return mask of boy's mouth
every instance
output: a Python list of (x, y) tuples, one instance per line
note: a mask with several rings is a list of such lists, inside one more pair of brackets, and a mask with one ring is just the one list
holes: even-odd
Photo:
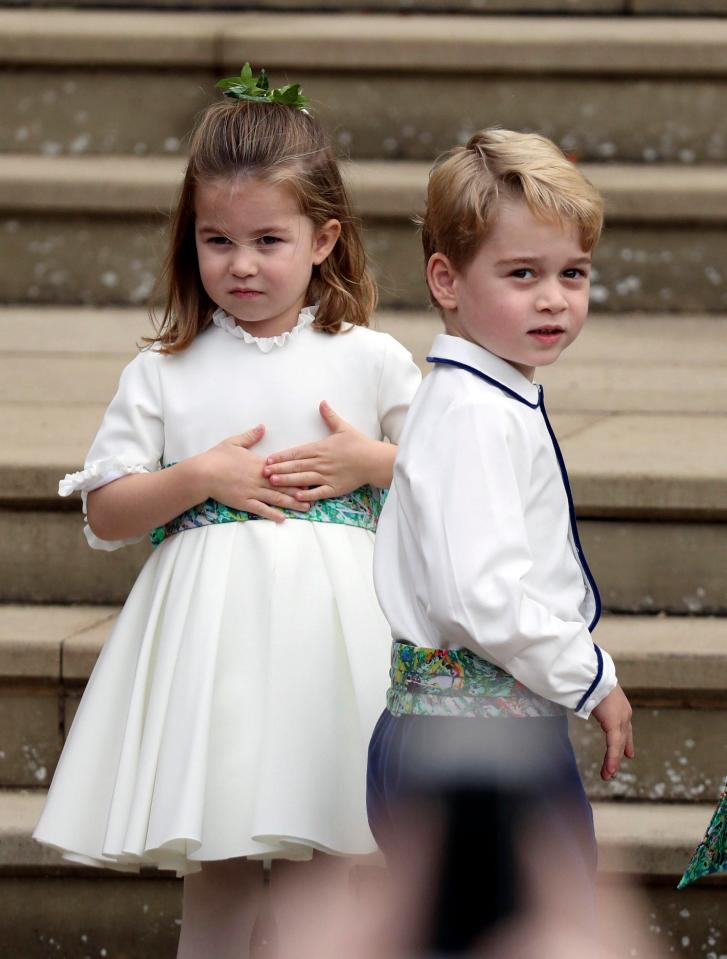
[(528, 335), (536, 339), (541, 342), (546, 344), (556, 342), (565, 332), (564, 328), (554, 325), (545, 325), (528, 331)]

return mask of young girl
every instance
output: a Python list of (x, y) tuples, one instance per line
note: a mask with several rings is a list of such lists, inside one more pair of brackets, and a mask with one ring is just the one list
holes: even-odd
[(390, 485), (395, 444), (420, 375), (410, 356), (392, 337), (365, 329), (375, 292), (336, 162), (317, 121), (305, 111), (267, 95), (213, 104), (198, 124), (172, 228), (166, 267), (168, 299), (158, 338), (127, 366), (82, 470), (65, 478), (59, 492), (83, 491), (91, 546), (109, 551), (151, 533), (155, 549), (143, 568), (93, 672), (61, 759), (35, 836), (75, 861), (134, 871), (144, 864), (175, 870), (186, 877), (180, 956), (246, 956), (263, 870), (248, 860), (310, 860), (314, 850), (343, 855), (374, 851), (365, 811), (366, 750), (387, 688), (390, 633), (374, 596), (371, 562), (381, 488)]

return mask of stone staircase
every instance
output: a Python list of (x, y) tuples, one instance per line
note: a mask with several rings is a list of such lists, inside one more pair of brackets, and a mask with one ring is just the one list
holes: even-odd
[[(400, 338), (422, 363), (439, 321), (426, 309), (419, 244), (410, 219), (420, 209), (429, 162), (436, 153), (481, 126), (493, 123), (547, 133), (578, 159), (607, 196), (608, 228), (597, 257), (591, 326), (557, 366), (542, 371), (548, 404), (569, 465), (585, 546), (608, 609), (598, 640), (614, 654), (622, 681), (634, 704), (638, 757), (608, 786), (598, 780), (601, 746), (594, 724), (573, 723), (582, 770), (596, 810), (604, 877), (628, 874), (648, 893), (647, 933), (669, 954), (705, 959), (727, 955), (727, 883), (717, 878), (677, 894), (675, 883), (703, 830), (727, 767), (727, 393), (727, 119), (726, 0), (331, 0), (243, 3), (154, 3), (178, 12), (148, 12), (146, 2), (125, 1), (128, 10), (64, 9), (48, 0), (32, 9), (0, 9), (0, 540), (0, 888), (6, 921), (0, 924), (0, 951), (10, 959), (173, 956), (179, 918), (179, 882), (150, 872), (139, 879), (66, 865), (29, 838), (85, 680), (145, 552), (144, 545), (104, 556), (86, 548), (77, 503), (57, 499), (57, 479), (80, 464), (120, 372), (148, 325), (144, 309), (160, 259), (160, 237), (183, 168), (186, 133), (219, 77), (236, 71), (245, 59), (301, 81), (350, 160), (346, 169), (383, 291), (378, 325)], [(625, 928), (623, 955), (640, 955)], [(75, 0), (78, 8), (122, 5)]]

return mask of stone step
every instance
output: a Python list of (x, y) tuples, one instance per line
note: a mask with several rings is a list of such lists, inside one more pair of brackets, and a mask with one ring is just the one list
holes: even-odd
[(422, 13), (453, 13), (489, 16), (496, 14), (527, 15), (559, 14), (572, 15), (610, 14), (615, 15), (665, 15), (687, 17), (727, 15), (725, 0), (2, 0), (0, 7), (104, 9), (104, 8), (154, 10), (169, 8), (199, 10), (239, 11), (264, 9), (268, 12), (314, 12), (325, 11), (339, 13), (379, 12), (407, 14)]
[(66, 959), (87, 959), (91, 956), (112, 959), (164, 959), (175, 955), (181, 917), (181, 882), (168, 873), (150, 871), (138, 876), (88, 869), (64, 862), (55, 852), (34, 842), (31, 835), (41, 810), (45, 793), (0, 790), (0, 889), (6, 915), (13, 917), (0, 928), (0, 953), (7, 959), (42, 959), (59, 955)]
[[(727, 609), (724, 577), (727, 488), (723, 453), (727, 439), (727, 420), (721, 374), (726, 359), (720, 319), (709, 317), (596, 317), (585, 334), (553, 369), (542, 371), (548, 400), (569, 467), (585, 545), (608, 609), (627, 611), (719, 612)], [(0, 311), (0, 330), (6, 350), (0, 354), (0, 507), (0, 598), (16, 602), (121, 602), (147, 550), (144, 544), (107, 555), (88, 549), (82, 534), (78, 502), (57, 499), (57, 479), (80, 466), (123, 366), (146, 327), (142, 311), (42, 310), (16, 308)], [(432, 315), (381, 314), (376, 324), (398, 336), (422, 362), (439, 323)]]
[[(630, 613), (727, 614), (727, 591), (723, 574), (727, 552), (724, 523), (639, 520), (581, 519), (579, 528), (589, 564), (599, 584), (604, 610)], [(28, 508), (27, 502), (22, 508), (0, 507), (0, 602), (77, 603), (105, 604), (124, 601), (149, 550), (144, 542), (109, 554), (90, 550), (83, 536), (80, 512), (58, 511), (55, 503)]]
[[(6, 264), (0, 297), (4, 303), (31, 303), (117, 305), (147, 303), (165, 250), (164, 230), (184, 163), (177, 157), (49, 157), (0, 155), (0, 210), (5, 221), (0, 229), (0, 263)], [(727, 309), (727, 167), (653, 167), (593, 164), (582, 167), (607, 197), (608, 226), (595, 258), (592, 299), (595, 308), (613, 313), (632, 310), (698, 312), (718, 312)], [(390, 307), (423, 306), (426, 302), (420, 243), (411, 217), (422, 209), (427, 177), (427, 163), (374, 161), (347, 166), (346, 172), (356, 206), (364, 221), (366, 242), (379, 280), (382, 303)]]
[[(32, 841), (31, 834), (44, 800), (41, 792), (0, 791), (0, 885), (7, 914), (12, 914), (14, 922), (4, 924), (0, 944), (6, 959), (42, 959), (59, 953), (66, 959), (84, 959), (92, 954), (111, 958), (146, 959), (150, 954), (162, 959), (174, 956), (180, 911), (181, 882), (153, 873), (131, 878), (95, 872), (64, 863)], [(642, 955), (633, 944), (647, 942), (690, 959), (702, 958), (712, 945), (712, 955), (724, 948), (724, 914), (727, 883), (718, 879), (677, 892), (674, 887), (710, 816), (710, 807), (675, 804), (655, 808), (650, 804), (596, 804), (594, 811), (601, 856), (603, 909), (621, 898), (620, 906), (631, 905), (621, 934), (622, 955)], [(639, 882), (645, 894), (644, 912), (638, 899), (632, 882)], [(379, 871), (371, 869), (369, 879), (375, 881)]]
[[(548, 408), (557, 414), (578, 505), (589, 515), (615, 515), (624, 510), (641, 515), (650, 507), (684, 515), (727, 516), (720, 452), (727, 406), (722, 376), (727, 359), (724, 317), (632, 315), (616, 317), (595, 314), (582, 336), (554, 366), (540, 369), (537, 377), (545, 385)], [(55, 499), (59, 475), (79, 467), (124, 365), (136, 353), (136, 344), (153, 330), (144, 311), (136, 309), (102, 309), (12, 307), (0, 309), (0, 394), (3, 480), (0, 486), (0, 502)], [(371, 325), (392, 334), (410, 350), (424, 372), (428, 370), (426, 355), (442, 324), (431, 310), (425, 313), (378, 313)], [(618, 445), (611, 460), (599, 462), (596, 449), (606, 441)], [(633, 484), (648, 476), (651, 484), (647, 496), (635, 500)], [(676, 449), (672, 439), (674, 429), (684, 433), (684, 445)], [(582, 447), (585, 432), (591, 439)]]
[[(713, 806), (706, 804), (664, 804), (658, 807), (651, 803), (595, 803), (594, 810), (597, 833), (601, 847), (600, 866), (604, 873), (626, 873), (654, 877), (680, 877), (691, 854), (703, 835)], [(39, 873), (49, 870), (79, 875), (89, 873), (88, 867), (65, 861), (54, 851), (35, 842), (31, 834), (43, 806), (45, 790), (3, 790), (0, 795), (0, 874)], [(149, 869), (144, 876), (165, 875)], [(92, 870), (92, 874), (107, 875), (105, 870)]]
[[(539, 378), (545, 384), (549, 409), (558, 415), (559, 431), (566, 450), (577, 503), (584, 515), (656, 514), (672, 516), (723, 517), (727, 514), (720, 454), (727, 406), (721, 376), (727, 356), (727, 342), (721, 332), (725, 320), (711, 317), (642, 316), (616, 317), (596, 315), (583, 335), (555, 366), (539, 370)], [(1, 432), (4, 456), (0, 503), (55, 500), (58, 476), (79, 466), (124, 365), (134, 355), (136, 342), (152, 330), (142, 310), (118, 310), (10, 308), (0, 311), (0, 376)], [(393, 334), (412, 351), (424, 370), (426, 353), (441, 324), (434, 314), (380, 313), (373, 325)], [(599, 457), (597, 448), (606, 441), (615, 448), (613, 458)], [(649, 491), (639, 499), (635, 486), (643, 478), (649, 479)], [(684, 435), (680, 446), (673, 443), (674, 430)]]
[[(727, 713), (727, 648), (724, 641), (727, 620), (700, 617), (605, 616), (599, 626), (596, 640), (614, 656), (620, 680), (633, 704), (637, 759), (625, 764), (615, 780), (605, 785), (598, 777), (604, 750), (602, 734), (594, 721), (572, 720), (571, 729), (586, 787), (592, 799), (663, 800), (673, 802), (705, 802), (716, 798), (727, 767), (727, 743), (723, 734)], [(0, 787), (35, 787), (48, 785), (86, 682), (116, 618), (117, 607), (21, 606), (0, 606), (0, 725), (4, 731), (0, 764)]]
[[(412, 14), (402, 18), (379, 13), (366, 2), (367, 14), (224, 12), (203, 13), (59, 10), (0, 10), (0, 111), (6, 120), (0, 133), (0, 152), (63, 154), (176, 154), (183, 150), (195, 115), (214, 95), (214, 82), (250, 59), (269, 68), (275, 84), (289, 77), (301, 82), (343, 152), (361, 158), (428, 160), (480, 127), (493, 124), (543, 132), (580, 159), (629, 162), (720, 163), (727, 157), (727, 119), (722, 108), (727, 84), (727, 62), (724, 57), (727, 20), (700, 18), (674, 20), (667, 17), (468, 16)], [(544, 11), (605, 12), (622, 4), (609, 0), (536, 0)], [(516, 0), (466, 0), (473, 13), (507, 11)], [(691, 0), (641, 0), (644, 12), (659, 13), (659, 4), (699, 10)], [(702, 0), (705, 12), (727, 12), (725, 0)]]
[[(1, 10), (3, 61), (10, 63), (66, 64), (86, 60), (86, 65), (152, 63), (166, 67), (197, 64), (234, 65), (246, 54), (246, 45), (254, 43), (256, 58), (269, 68), (334, 66), (346, 73), (376, 67), (399, 73), (422, 68), (422, 56), (427, 57), (427, 72), (446, 73), (454, 69), (478, 74), (483, 67), (479, 46), (491, 42), (497, 55), (485, 64), (487, 69), (510, 72), (524, 69), (581, 75), (585, 70), (615, 75), (638, 71), (661, 73), (666, 65), (692, 75), (723, 74), (726, 67), (720, 53), (725, 24), (709, 17), (675, 22), (669, 18), (559, 17), (420, 16), (414, 11), (404, 18), (379, 14), (305, 15), (236, 12), (227, 17), (224, 13), (170, 13), (147, 11)], [(578, 44), (566, 60), (561, 55), (573, 41)], [(695, 52), (705, 57), (701, 63), (693, 60)]]
[[(560, 413), (589, 414), (727, 415), (727, 404), (722, 377), (727, 358), (726, 315), (623, 314), (616, 316), (594, 313), (582, 334), (555, 365), (539, 368), (537, 377), (547, 391), (548, 408)], [(114, 391), (122, 365), (134, 356), (143, 337), (154, 334), (146, 309), (114, 308), (9, 306), (0, 309), (0, 403), (55, 405), (60, 402), (103, 409)], [(409, 349), (424, 373), (429, 369), (426, 358), (435, 336), (444, 329), (439, 315), (432, 309), (420, 312), (380, 310), (372, 319), (371, 327), (392, 334)], [(70, 423), (62, 442), (70, 442), (79, 429)]]
[(571, 718), (570, 726), (581, 772), (591, 800), (618, 799), (676, 802), (716, 800), (727, 769), (727, 742), (723, 733), (727, 719), (727, 696), (724, 672), (727, 668), (727, 620), (686, 617), (605, 616), (597, 628), (596, 641), (614, 657), (621, 686), (626, 690), (634, 710), (633, 725), (636, 748), (635, 760), (624, 763), (614, 780), (605, 784), (599, 776), (604, 753), (604, 737), (596, 723)]

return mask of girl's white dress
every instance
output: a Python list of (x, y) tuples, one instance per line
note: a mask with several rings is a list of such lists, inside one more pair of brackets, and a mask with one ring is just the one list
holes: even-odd
[[(145, 563), (90, 679), (62, 755), (35, 836), (76, 861), (127, 869), (150, 863), (183, 874), (197, 870), (201, 861), (238, 857), (306, 859), (316, 849), (339, 854), (363, 854), (376, 849), (365, 816), (365, 778), (368, 741), (386, 697), (391, 633), (377, 603), (372, 580), (373, 532), (349, 526), (288, 519), (281, 524), (263, 521), (207, 526), (180, 532), (163, 541)], [(408, 352), (392, 336), (358, 327), (334, 336), (311, 329), (315, 309), (305, 308), (294, 330), (273, 339), (252, 338), (221, 311), (185, 352), (170, 357), (145, 349), (125, 369), (82, 472), (66, 477), (60, 492), (88, 491), (128, 473), (150, 470), (190, 457), (261, 422), (267, 427), (264, 439), (253, 449), (263, 455), (328, 435), (317, 408), (323, 398), (346, 420), (371, 438), (397, 440), (420, 375)], [(90, 545), (111, 550), (124, 544), (100, 541), (86, 528)]]

